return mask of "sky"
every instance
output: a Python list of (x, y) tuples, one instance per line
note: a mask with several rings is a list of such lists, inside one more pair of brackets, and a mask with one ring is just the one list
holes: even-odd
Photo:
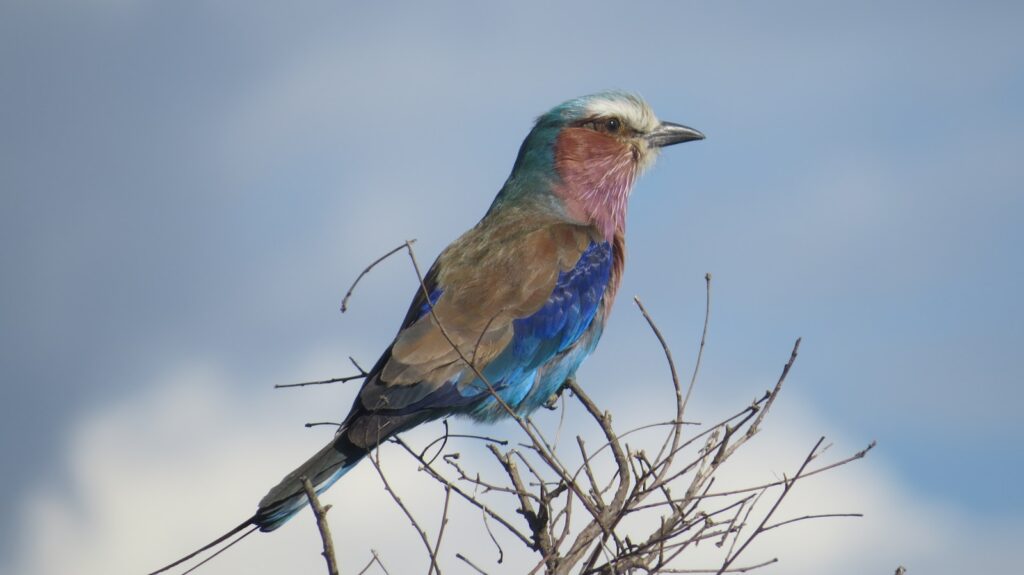
[[(5, 465), (0, 480), (0, 574), (141, 572), (247, 516), (264, 491), (330, 435), (301, 424), (345, 415), (356, 387), (274, 391), (273, 384), (349, 374), (348, 355), (370, 365), (393, 335), (417, 284), (405, 260), (389, 260), (365, 279), (345, 316), (337, 310), (345, 290), (365, 264), (411, 237), (423, 263), (478, 220), (508, 174), (517, 149), (535, 117), (566, 99), (612, 87), (640, 93), (662, 118), (701, 129), (708, 139), (668, 149), (635, 188), (628, 219), (629, 257), (620, 299), (599, 349), (581, 370), (580, 381), (599, 399), (637, 417), (660, 404), (666, 376), (659, 349), (629, 299), (641, 296), (685, 365), (691, 366), (704, 312), (704, 273), (714, 274), (711, 328), (694, 413), (701, 420), (743, 405), (771, 385), (797, 336), (804, 342), (771, 432), (736, 473), (783, 473), (822, 434), (850, 453), (875, 438), (880, 447), (799, 502), (865, 510), (863, 519), (797, 527), (772, 543), (782, 562), (764, 573), (885, 573), (902, 563), (913, 573), (1013, 572), (1024, 527), (1022, 391), (1024, 178), (1018, 143), (1024, 128), (1024, 43), (1019, 32), (1024, 8), (1013, 2), (769, 2), (518, 3), (504, 6), (447, 2), (394, 4), (299, 2), (284, 5), (116, 0), (78, 2), (9, 0), (0, 7), (0, 449)], [(359, 469), (331, 492), (335, 529), (353, 566), (379, 546), (396, 566), (405, 559), (390, 530), (407, 529), (369, 470)], [(254, 566), (322, 570), (310, 522), (298, 521), (211, 566), (211, 573), (249, 572)], [(420, 494), (417, 475), (409, 470), (401, 485)], [(67, 543), (67, 553), (52, 553), (53, 536)]]

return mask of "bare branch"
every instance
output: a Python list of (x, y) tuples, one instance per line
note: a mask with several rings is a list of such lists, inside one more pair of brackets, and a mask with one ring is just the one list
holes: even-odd
[[(570, 375), (558, 392), (564, 404), (553, 444), (533, 420), (520, 413), (504, 382), (490, 382), (477, 362), (490, 326), (504, 313), (499, 309), (479, 334), (450, 332), (434, 309), (426, 282), (410, 240), (377, 260), (359, 275), (343, 301), (343, 312), (357, 282), (382, 260), (405, 248), (414, 268), (431, 322), (451, 348), (454, 361), (493, 402), (493, 407), (515, 421), (525, 436), (517, 448), (501, 448), (509, 442), (485, 436), (450, 433), (446, 420), (444, 434), (415, 450), (399, 438), (391, 438), (446, 492), (440, 527), (433, 543), (392, 488), (380, 464), (379, 451), (369, 457), (389, 494), (413, 525), (430, 559), (428, 574), (440, 574), (439, 555), (452, 505), (467, 504), (479, 510), (485, 528), (498, 550), (497, 563), (504, 561), (505, 552), (491, 528), (491, 521), (501, 524), (515, 541), (536, 553), (530, 574), (563, 575), (608, 575), (626, 573), (744, 573), (778, 562), (775, 558), (755, 564), (735, 566), (752, 541), (766, 531), (808, 519), (861, 516), (855, 513), (814, 513), (773, 523), (769, 522), (797, 481), (864, 457), (875, 443), (850, 457), (812, 470), (810, 464), (824, 452), (821, 438), (793, 477), (762, 485), (712, 492), (720, 468), (763, 426), (798, 355), (801, 339), (797, 339), (774, 386), (741, 410), (704, 429), (683, 435), (684, 416), (700, 374), (709, 331), (711, 304), (711, 274), (705, 274), (706, 292), (704, 322), (691, 378), (684, 388), (668, 342), (638, 297), (634, 301), (660, 345), (669, 368), (675, 411), (673, 420), (645, 424), (620, 433), (613, 428), (611, 413), (599, 407)], [(580, 462), (568, 467), (559, 457), (574, 458), (577, 454), (555, 452), (568, 398), (560, 393), (565, 389), (578, 400), (597, 427), (577, 434)], [(455, 438), (483, 440), (505, 473), (480, 472), (453, 447)], [(684, 562), (687, 551), (703, 542), (722, 548), (724, 555), (719, 569), (690, 569)], [(776, 487), (783, 488), (756, 526), (747, 525), (764, 494)], [(455, 556), (479, 574), (486, 571), (460, 552)], [(384, 568), (376, 555), (363, 571), (376, 563)], [(650, 452), (646, 441), (653, 436), (656, 442)]]
[(321, 385), (339, 382), (343, 383), (359, 379), (363, 379), (367, 377), (368, 373), (358, 364), (354, 358), (350, 356), (348, 360), (355, 366), (359, 373), (354, 375), (328, 379), (288, 384), (276, 384), (274, 387), (275, 389), (300, 387), (314, 385)]
[(325, 422), (308, 422), (304, 424), (304, 427), (309, 428), (321, 426), (330, 426), (337, 427), (341, 425), (339, 422), (323, 421)]
[(446, 487), (445, 492), (445, 498), (439, 530), (435, 545), (431, 557), (431, 565), (429, 570), (428, 568), (428, 575), (432, 570), (436, 570), (440, 575), (440, 571), (437, 565), (437, 557), (445, 530), (448, 523), (448, 514), (451, 492), (451, 488)]
[(341, 303), (340, 310), (343, 314), (347, 311), (349, 299), (352, 295), (355, 288), (362, 278), (377, 265), (389, 257), (402, 250), (407, 248), (417, 240), (411, 239), (396, 247), (374, 261), (361, 272), (347, 291)]
[[(866, 447), (849, 457), (839, 461), (807, 472), (801, 475), (799, 479), (803, 479), (841, 466), (862, 458), (877, 445), (877, 441), (871, 441)], [(719, 497), (728, 496), (756, 491), (785, 484), (788, 480), (781, 480), (760, 485), (721, 492), (709, 493), (704, 497)], [(792, 481), (798, 480), (795, 477)]]
[(414, 450), (400, 438), (395, 438), (395, 442), (401, 446), (421, 464), (421, 469), (428, 472), (433, 478), (454, 491), (458, 494), (466, 501), (478, 508), (486, 514), (504, 526), (511, 533), (521, 540), (525, 545), (531, 545), (530, 538), (523, 534), (518, 530), (507, 520), (484, 504), (480, 502), (473, 496), (467, 493), (436, 470)]
[(376, 550), (371, 549), (372, 558), (367, 564), (357, 575), (363, 575), (376, 563), (384, 573), (386, 575), (390, 575), (387, 569), (380, 558)]
[(670, 568), (661, 570), (661, 573), (686, 574), (698, 574), (737, 573), (744, 573), (758, 569), (778, 562), (778, 558), (774, 558), (757, 564), (748, 566), (731, 568), (724, 571), (717, 569), (674, 569)]
[(844, 517), (842, 518), (853, 517), (859, 518), (863, 517), (863, 513), (831, 513), (827, 514), (812, 514), (786, 520), (765, 527), (760, 531), (765, 532), (772, 529), (803, 520), (826, 518), (831, 518)]
[[(735, 553), (727, 557), (718, 573), (724, 573), (735, 560), (757, 536), (764, 532), (767, 523), (803, 472), (816, 455), (818, 449), (826, 438), (821, 437), (814, 446), (798, 470), (793, 479), (786, 482), (782, 492), (756, 529), (745, 541)], [(783, 379), (796, 354), (796, 347), (794, 349), (791, 359), (783, 373)], [(796, 345), (799, 346), (799, 338)]]
[(321, 536), (323, 547), (322, 555), (327, 563), (328, 575), (338, 575), (339, 571), (337, 566), (333, 542), (326, 516), (326, 514), (331, 506), (323, 507), (318, 498), (314, 487), (308, 478), (304, 476), (300, 478), (310, 504), (315, 516), (318, 529)]
[(379, 458), (379, 450), (367, 457), (368, 458), (381, 479), (386, 491), (392, 498), (410, 521), (411, 524), (420, 538), (427, 551), (431, 561), (430, 568), (427, 575), (436, 571), (441, 575), (436, 563), (436, 557), (425, 532), (397, 493), (394, 491), (380, 465)]
[(464, 562), (472, 568), (481, 575), (487, 575), (487, 573), (476, 565), (461, 553), (457, 553), (455, 557)]

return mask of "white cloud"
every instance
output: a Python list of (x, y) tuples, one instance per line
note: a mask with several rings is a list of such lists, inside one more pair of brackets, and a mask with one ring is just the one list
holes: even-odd
[[(250, 513), (264, 490), (329, 436), (327, 430), (305, 431), (297, 427), (313, 410), (310, 392), (257, 390), (241, 396), (215, 368), (184, 365), (155, 387), (95, 412), (73, 425), (65, 455), (71, 489), (58, 490), (55, 483), (44, 479), (19, 505), (24, 538), (6, 572), (28, 575), (58, 573), (143, 573), (223, 532)], [(778, 513), (778, 520), (814, 512), (864, 512), (864, 519), (833, 519), (801, 523), (765, 535), (745, 557), (749, 562), (778, 555), (782, 562), (765, 573), (889, 573), (901, 562), (917, 573), (963, 573), (982, 567), (990, 573), (1006, 572), (1014, 538), (1023, 532), (1020, 524), (984, 529), (951, 505), (926, 500), (888, 473), (874, 456), (800, 484)], [(359, 570), (376, 548), (393, 574), (426, 571), (425, 555), (406, 518), (384, 492), (371, 465), (364, 463), (336, 486), (324, 499), (335, 506), (329, 515), (344, 570)], [(771, 480), (792, 473), (818, 435), (833, 431), (794, 395), (783, 396), (763, 433), (730, 464), (716, 488)], [(308, 514), (303, 514), (273, 535), (257, 534), (203, 569), (208, 573), (316, 573), (323, 570), (316, 531)], [(441, 555), (450, 573), (464, 571), (452, 554), (461, 550), (498, 573), (522, 573), (533, 558), (506, 543), (506, 562), (500, 567), (492, 564), (497, 555), (475, 512), (453, 502), (453, 516)], [(383, 453), (392, 483), (434, 537), (444, 493), (393, 447)], [(621, 429), (650, 418), (651, 406), (636, 401), (619, 407), (616, 421)], [(720, 551), (707, 544), (691, 556), (691, 566), (714, 564)], [(833, 458), (860, 448), (864, 442), (834, 436)], [(577, 410), (570, 409), (563, 433), (584, 428)], [(730, 405), (695, 405), (702, 415), (723, 414)], [(474, 460), (475, 448), (465, 449), (468, 467), (491, 465)], [(412, 440), (422, 442), (438, 432), (435, 427), (413, 435)], [(326, 363), (315, 359), (298, 369)]]

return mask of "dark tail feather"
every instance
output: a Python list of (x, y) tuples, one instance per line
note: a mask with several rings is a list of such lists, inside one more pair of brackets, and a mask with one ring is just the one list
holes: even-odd
[(368, 451), (355, 445), (346, 438), (345, 434), (339, 434), (334, 440), (289, 474), (260, 501), (258, 510), (251, 522), (264, 532), (273, 531), (288, 521), (291, 517), (308, 503), (302, 480), (308, 478), (318, 494), (326, 490), (365, 456)]
[(195, 571), (202, 566), (244, 539), (250, 535), (259, 528), (253, 525), (250, 529), (244, 532), (238, 537), (195, 565), (182, 573), (182, 575), (187, 575)]
[[(148, 574), (149, 575), (157, 575), (183, 563), (208, 550), (218, 545), (248, 527), (254, 525), (256, 516), (253, 516), (213, 541), (193, 552), (179, 559), (174, 562)], [(244, 537), (253, 532), (253, 529), (242, 536)], [(237, 540), (231, 543), (232, 546)], [(213, 555), (220, 553), (219, 551)]]
[(366, 455), (369, 450), (354, 445), (343, 433), (336, 436), (331, 442), (296, 469), (290, 473), (261, 500), (256, 514), (210, 543), (149, 575), (157, 575), (183, 563), (220, 544), (251, 526), (250, 530), (192, 568), (197, 568), (258, 529), (264, 532), (272, 531), (281, 526), (309, 502), (301, 479), (308, 478), (318, 494), (327, 489)]

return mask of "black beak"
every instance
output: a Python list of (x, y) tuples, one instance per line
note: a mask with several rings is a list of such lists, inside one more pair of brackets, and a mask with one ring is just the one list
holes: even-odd
[(657, 128), (645, 136), (650, 146), (657, 147), (663, 147), (690, 141), (701, 140), (705, 138), (704, 134), (699, 131), (689, 127), (669, 122), (662, 122)]

